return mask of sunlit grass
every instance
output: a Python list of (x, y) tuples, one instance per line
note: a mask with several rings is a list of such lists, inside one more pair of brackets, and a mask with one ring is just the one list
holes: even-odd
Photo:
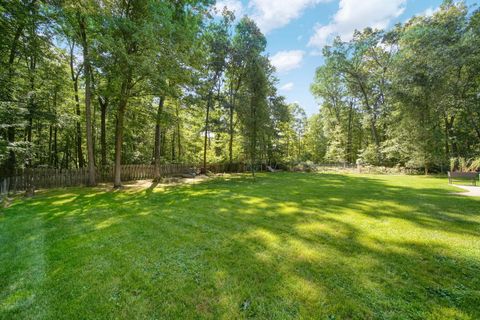
[(18, 200), (0, 214), (0, 319), (186, 319), (195, 318), (228, 319), (246, 318), (267, 319), (311, 318), (318, 319), (480, 319), (480, 199), (451, 195), (457, 190), (447, 185), (446, 179), (405, 176), (391, 176), (275, 173), (261, 176), (254, 183), (246, 176), (235, 176), (182, 186), (150, 188), (134, 188), (118, 191), (84, 188), (48, 191), (28, 200)]

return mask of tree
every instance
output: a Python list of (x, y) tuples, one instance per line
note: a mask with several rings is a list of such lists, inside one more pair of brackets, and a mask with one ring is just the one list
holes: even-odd
[(218, 23), (212, 23), (209, 27), (204, 36), (207, 55), (204, 73), (205, 73), (204, 90), (205, 91), (206, 107), (204, 134), (203, 166), (202, 170), (205, 174), (207, 171), (207, 145), (210, 132), (210, 113), (213, 107), (216, 92), (220, 92), (222, 76), (226, 66), (226, 61), (229, 49), (230, 43), (229, 35), (228, 31), (230, 26), (231, 16), (227, 15), (224, 15), (222, 21)]

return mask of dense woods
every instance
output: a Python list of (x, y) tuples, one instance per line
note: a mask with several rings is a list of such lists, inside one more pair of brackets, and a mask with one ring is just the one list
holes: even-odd
[(115, 186), (121, 186), (121, 164), (155, 164), (157, 177), (161, 175), (160, 166), (166, 163), (184, 163), (197, 164), (205, 171), (208, 163), (245, 163), (253, 170), (256, 165), (282, 162), (292, 134), (293, 119), (284, 98), (276, 93), (274, 70), (265, 52), (266, 39), (254, 22), (247, 17), (237, 19), (230, 11), (217, 12), (210, 1), (44, 1), (26, 0), (3, 3), (0, 12), (2, 21), (1, 56), (1, 133), (0, 156), (2, 175), (11, 176), (15, 169), (42, 167), (62, 169), (88, 168), (90, 185), (94, 185), (96, 167), (114, 167)]
[(121, 1), (20, 0), (3, 2), (0, 6), (1, 29), (0, 48), (0, 166), (2, 176), (11, 176), (16, 169), (41, 167), (55, 169), (85, 168), (89, 174), (88, 184), (95, 185), (95, 171), (102, 167), (114, 168), (115, 186), (121, 186), (121, 164), (155, 164), (157, 178), (161, 175), (160, 165), (171, 163), (197, 164), (204, 172), (210, 163), (245, 163), (253, 171), (261, 165), (295, 164), (303, 161), (355, 163), (390, 166), (401, 166), (428, 171), (447, 170), (452, 158), (475, 158), (480, 151), (480, 12), (469, 10), (464, 4), (447, 1), (431, 16), (419, 16), (388, 31), (367, 29), (355, 33), (353, 39), (347, 42), (337, 39), (323, 50), (324, 64), (318, 68), (311, 90), (320, 103), (320, 112), (308, 118), (299, 104), (289, 104), (277, 93), (275, 71), (265, 51), (267, 40), (251, 18), (235, 18), (230, 11), (216, 12), (210, 0), (160, 1), (156, 0)]
[[(325, 64), (318, 68), (311, 91), (321, 102), (320, 114), (310, 120), (310, 128), (318, 138), (313, 140), (313, 146), (322, 151), (316, 156), (333, 161), (361, 162), (376, 165), (393, 166), (397, 165), (429, 171), (447, 170), (450, 166), (450, 159), (461, 159), (452, 161), (452, 167), (479, 156), (480, 150), (480, 11), (471, 11), (461, 2), (446, 1), (432, 16), (418, 16), (388, 31), (367, 29), (355, 33), (352, 41), (342, 42), (339, 38), (330, 46), (324, 48)], [(472, 163), (476, 170), (479, 164)]]

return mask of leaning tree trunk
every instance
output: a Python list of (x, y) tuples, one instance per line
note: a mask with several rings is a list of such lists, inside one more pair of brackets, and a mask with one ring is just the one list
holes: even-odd
[(92, 126), (91, 103), (91, 67), (89, 59), (88, 45), (86, 33), (86, 25), (85, 18), (79, 14), (78, 17), (82, 42), (84, 66), (85, 88), (85, 106), (86, 128), (87, 151), (88, 165), (88, 186), (96, 186), (96, 180), (95, 161), (94, 157), (93, 134)]

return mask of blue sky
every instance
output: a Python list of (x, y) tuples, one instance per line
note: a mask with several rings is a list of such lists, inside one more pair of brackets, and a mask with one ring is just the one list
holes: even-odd
[[(280, 81), (278, 85), (279, 93), (285, 96), (288, 102), (298, 102), (306, 111), (308, 115), (318, 112), (318, 106), (309, 89), (314, 77), (315, 69), (322, 64), (321, 48), (337, 35), (341, 36), (343, 40), (348, 40), (355, 29), (362, 29), (367, 26), (381, 28), (388, 28), (399, 22), (403, 22), (415, 15), (431, 15), (443, 0), (217, 0), (217, 8), (227, 7), (231, 10), (236, 12), (237, 18), (247, 14), (254, 19), (266, 36), (268, 41), (267, 51), (271, 58), (272, 62), (277, 68), (277, 75)], [(478, 0), (466, 0), (467, 5), (475, 5)]]

